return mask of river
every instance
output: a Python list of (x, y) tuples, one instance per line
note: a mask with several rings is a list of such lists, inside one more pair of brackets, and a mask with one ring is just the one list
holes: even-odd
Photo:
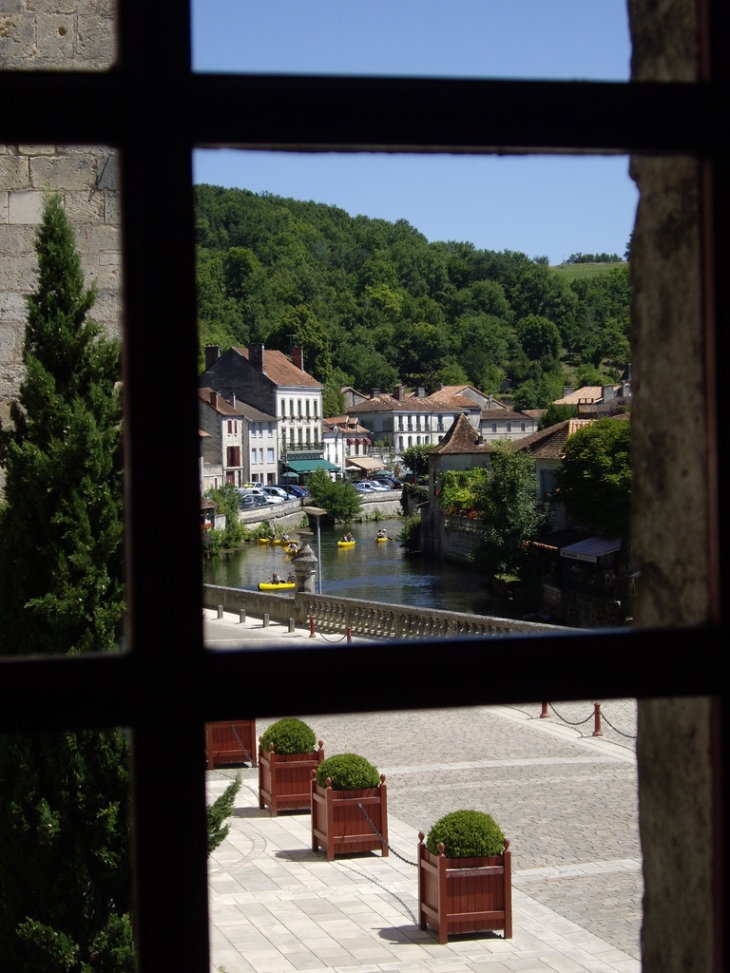
[[(479, 614), (491, 614), (489, 597), (479, 584), (479, 576), (467, 568), (420, 556), (407, 556), (396, 538), (402, 523), (394, 518), (377, 524), (373, 522), (352, 525), (352, 532), (356, 540), (355, 548), (341, 549), (336, 545), (343, 531), (329, 528), (321, 530), (322, 594), (358, 599)], [(208, 560), (204, 564), (204, 580), (208, 583), (235, 587), (255, 589), (260, 581), (269, 580), (273, 571), (285, 577), (290, 562), (279, 547), (248, 542), (243, 548), (233, 553)], [(309, 544), (317, 555), (317, 532), (301, 536), (293, 529), (291, 536)], [(384, 526), (392, 537), (387, 543), (375, 543), (378, 528)]]

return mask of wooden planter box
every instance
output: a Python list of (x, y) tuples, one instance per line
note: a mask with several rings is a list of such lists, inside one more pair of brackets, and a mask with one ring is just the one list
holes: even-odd
[(387, 809), (387, 789), (384, 775), (379, 776), (381, 782), (378, 787), (360, 790), (338, 791), (333, 790), (328, 777), (326, 789), (318, 786), (313, 772), (311, 778), (311, 812), (312, 846), (313, 851), (323, 848), (329, 861), (333, 861), (336, 855), (381, 850), (383, 857), (388, 857), (388, 849), (373, 831), (358, 806), (358, 802), (362, 805), (371, 821), (386, 842), (388, 841)]
[(443, 853), (443, 844), (439, 844), (440, 856), (433, 855), (424, 844), (424, 833), (420, 831), (418, 851), (419, 887), (419, 921), (422, 931), (429, 925), (438, 933), (439, 943), (446, 944), (449, 934), (469, 933), (493, 930), (503, 930), (505, 939), (512, 938), (511, 855), (508, 849), (509, 842), (505, 840), (505, 851), (498, 856), (466, 859), (447, 859)]
[(323, 743), (320, 739), (319, 749), (308, 753), (276, 755), (273, 742), (267, 753), (260, 745), (259, 750), (259, 809), (269, 806), (272, 816), (276, 816), (279, 810), (310, 810), (311, 802), (311, 776), (324, 758)]
[(207, 769), (211, 770), (216, 766), (250, 762), (254, 767), (256, 748), (256, 732), (255, 719), (208, 723), (206, 727)]

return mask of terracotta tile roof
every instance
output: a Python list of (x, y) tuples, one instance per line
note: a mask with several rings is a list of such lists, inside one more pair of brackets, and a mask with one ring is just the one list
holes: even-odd
[(401, 399), (397, 399), (388, 394), (383, 394), (356, 405), (350, 411), (357, 414), (367, 412), (429, 412), (439, 411), (440, 407), (436, 406), (426, 398), (408, 397)]
[(473, 400), (455, 391), (449, 390), (457, 387), (445, 387), (444, 389), (436, 391), (426, 398), (439, 407), (447, 408), (456, 411), (462, 411), (466, 409), (472, 410), (479, 409), (479, 405)]
[(539, 420), (547, 413), (547, 409), (529, 409), (523, 410), (523, 414), (531, 418)]
[(323, 420), (323, 433), (334, 432), (339, 432), (346, 434), (357, 433), (363, 435), (368, 435), (369, 431), (365, 427), (358, 423), (348, 422), (346, 417), (336, 417)]
[(561, 422), (508, 444), (506, 448), (516, 451), (528, 450), (534, 457), (546, 459), (550, 458), (557, 459), (561, 458), (567, 438), (580, 428), (596, 421), (591, 419), (578, 419), (572, 418)]
[[(603, 394), (603, 386), (584, 386), (562, 398), (555, 400), (553, 404), (560, 405), (578, 405), (581, 400), (585, 401), (596, 402), (601, 401)], [(620, 386), (615, 386), (616, 390)]]
[[(238, 418), (239, 414), (237, 410), (230, 405), (220, 393), (216, 393), (212, 388), (205, 387), (198, 389), (198, 395), (201, 400), (221, 415)], [(216, 404), (211, 403), (211, 393), (217, 396), (217, 400)]]
[(511, 410), (502, 408), (503, 409), (487, 409), (481, 410), (481, 417), (482, 421), (492, 421), (496, 420), (503, 421), (523, 421), (527, 418), (533, 418), (526, 413), (515, 412)]
[(493, 447), (479, 442), (479, 435), (464, 414), (460, 414), (452, 425), (440, 444), (431, 449), (429, 454), (478, 453), (490, 453)]
[[(286, 386), (305, 386), (315, 388), (321, 387), (321, 383), (306, 372), (301, 370), (285, 355), (281, 351), (265, 349), (264, 354), (264, 374), (277, 385)], [(247, 348), (235, 346), (232, 350), (248, 360), (249, 356)]]
[(256, 421), (277, 422), (277, 417), (264, 412), (236, 398), (236, 408), (237, 412), (249, 421)]

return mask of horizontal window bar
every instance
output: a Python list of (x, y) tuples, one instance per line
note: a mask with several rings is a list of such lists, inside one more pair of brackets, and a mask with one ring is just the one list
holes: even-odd
[(182, 75), (157, 83), (111, 71), (103, 75), (5, 73), (0, 76), (0, 99), (3, 105), (2, 139), (7, 142), (48, 141), (122, 145), (149, 128), (158, 139), (170, 137), (176, 144), (238, 146), (310, 150), (428, 151), (689, 152), (708, 154), (720, 149), (727, 96), (725, 85), (695, 84), (503, 81), (214, 75)]

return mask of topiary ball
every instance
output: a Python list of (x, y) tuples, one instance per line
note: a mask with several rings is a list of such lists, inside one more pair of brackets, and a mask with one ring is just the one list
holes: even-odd
[(332, 790), (359, 790), (377, 787), (380, 782), (380, 777), (377, 769), (364, 758), (358, 755), (346, 753), (332, 756), (324, 760), (319, 766), (316, 772), (316, 782), (322, 789), (326, 787), (327, 778), (331, 779)]
[(435, 855), (439, 854), (438, 844), (444, 843), (446, 858), (472, 858), (496, 856), (504, 851), (504, 835), (492, 817), (485, 813), (472, 810), (461, 810), (446, 815), (437, 821), (430, 830), (426, 842), (428, 850)]
[(316, 738), (312, 729), (302, 720), (295, 718), (286, 718), (273, 723), (264, 733), (260, 739), (260, 743), (264, 752), (269, 752), (271, 743), (274, 743), (274, 752), (280, 755), (284, 754), (307, 753), (315, 750)]

